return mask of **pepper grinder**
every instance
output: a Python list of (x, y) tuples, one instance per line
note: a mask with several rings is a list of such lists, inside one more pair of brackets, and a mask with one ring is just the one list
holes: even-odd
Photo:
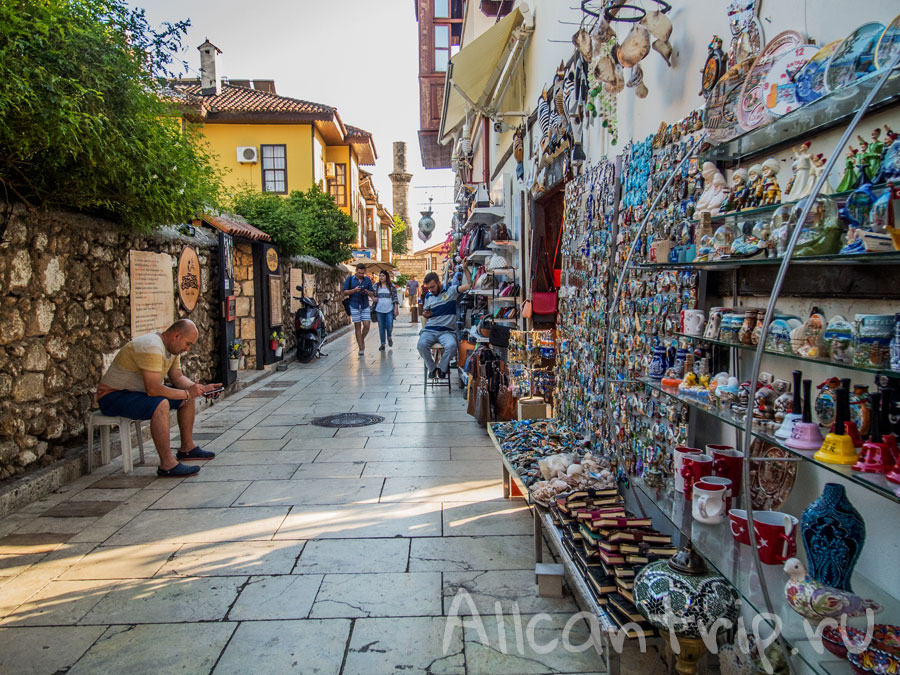
[(812, 381), (805, 378), (802, 382), (803, 390), (803, 411), (801, 420), (795, 423), (790, 437), (785, 444), (790, 448), (800, 450), (817, 450), (822, 446), (823, 440), (818, 424), (812, 423), (811, 406), (811, 387)]
[[(840, 381), (842, 387), (846, 389), (848, 393), (847, 408), (847, 413), (845, 416), (845, 433), (852, 439), (853, 445), (857, 450), (861, 448), (863, 444), (863, 440), (856, 422), (852, 420), (850, 413), (849, 402), (849, 395), (853, 390), (850, 378), (842, 378)], [(841, 433), (836, 429), (834, 430), (838, 433)]]
[(881, 431), (881, 393), (871, 393), (869, 397), (872, 415), (870, 440), (863, 445), (858, 461), (852, 466), (852, 470), (869, 473), (887, 473), (893, 466), (891, 450), (887, 444), (883, 442)]
[(801, 383), (802, 372), (799, 370), (792, 371), (793, 381), (793, 399), (790, 413), (785, 414), (783, 422), (779, 429), (774, 434), (777, 438), (786, 439), (791, 437), (791, 433), (796, 422), (802, 420)]
[(850, 436), (847, 431), (849, 416), (849, 389), (841, 387), (835, 390), (836, 406), (835, 420), (833, 431), (827, 435), (821, 448), (813, 457), (818, 460), (826, 463), (844, 465), (854, 464), (857, 460), (857, 454)]

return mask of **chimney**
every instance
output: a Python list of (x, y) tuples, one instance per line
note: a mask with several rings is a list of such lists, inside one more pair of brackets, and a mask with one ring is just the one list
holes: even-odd
[(217, 73), (217, 56), (222, 53), (216, 46), (207, 39), (204, 43), (198, 47), (200, 54), (201, 90), (201, 95), (208, 96), (219, 95), (221, 92), (221, 83)]

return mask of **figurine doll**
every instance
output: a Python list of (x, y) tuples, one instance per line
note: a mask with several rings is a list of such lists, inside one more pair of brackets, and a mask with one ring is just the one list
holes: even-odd
[(812, 170), (812, 161), (808, 151), (810, 144), (807, 142), (794, 150), (794, 160), (792, 164), (792, 170), (793, 174), (784, 193), (783, 202), (798, 201), (812, 193), (815, 183), (816, 177)]
[(780, 202), (781, 192), (777, 179), (777, 175), (780, 170), (780, 166), (777, 160), (773, 158), (769, 158), (762, 164), (763, 188), (763, 194), (762, 205), (772, 205)]
[(695, 215), (705, 211), (709, 212), (713, 215), (717, 215), (722, 205), (727, 200), (727, 184), (725, 178), (712, 162), (704, 162), (702, 169), (702, 174), (704, 181), (704, 190), (697, 202), (695, 209)]
[(744, 208), (749, 196), (749, 174), (746, 169), (740, 168), (735, 171), (732, 176), (732, 182), (731, 193), (725, 207), (725, 212), (738, 211)]
[[(814, 186), (824, 170), (827, 160), (821, 152), (811, 157), (812, 165), (813, 178), (812, 180)], [(823, 185), (822, 192), (827, 193), (831, 193), (835, 191), (832, 184), (829, 176)]]
[(749, 191), (746, 208), (753, 208), (758, 206), (762, 203), (763, 191), (762, 164), (755, 164), (748, 170), (749, 180)]
[(881, 128), (875, 128), (871, 134), (872, 141), (867, 144), (866, 152), (864, 156), (865, 166), (864, 172), (866, 177), (865, 182), (874, 182), (880, 172), (885, 144), (880, 140)]
[(837, 192), (843, 192), (855, 189), (859, 181), (859, 175), (856, 166), (856, 158), (858, 150), (850, 145), (845, 162), (845, 170), (841, 180), (837, 187)]

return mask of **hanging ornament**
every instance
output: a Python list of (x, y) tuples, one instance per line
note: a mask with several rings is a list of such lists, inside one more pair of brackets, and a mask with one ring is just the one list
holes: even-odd
[(435, 228), (436, 224), (432, 216), (433, 212), (431, 206), (432, 198), (429, 198), (429, 206), (427, 210), (420, 212), (422, 216), (418, 223), (418, 235), (423, 242), (427, 242)]

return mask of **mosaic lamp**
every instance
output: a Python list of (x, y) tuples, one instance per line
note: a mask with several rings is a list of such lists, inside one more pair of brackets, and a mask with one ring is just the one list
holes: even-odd
[(680, 648), (676, 660), (676, 672), (682, 675), (694, 675), (698, 661), (706, 650), (702, 635), (728, 625), (715, 627), (716, 620), (727, 619), (733, 626), (738, 619), (740, 604), (737, 592), (722, 575), (710, 571), (706, 563), (689, 543), (670, 559), (651, 563), (642, 569), (635, 578), (633, 592), (635, 604), (640, 614), (663, 633), (672, 632)]
[(431, 199), (429, 199), (429, 206), (427, 210), (421, 212), (422, 216), (418, 222), (419, 237), (424, 241), (428, 240), (436, 227), (436, 223), (432, 216), (433, 212), (431, 208)]

